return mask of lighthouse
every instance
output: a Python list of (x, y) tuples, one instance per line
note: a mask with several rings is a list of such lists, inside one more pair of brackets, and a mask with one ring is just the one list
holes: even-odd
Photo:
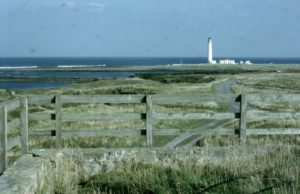
[(212, 64), (213, 63), (213, 59), (212, 46), (212, 39), (210, 36), (208, 39), (208, 63)]

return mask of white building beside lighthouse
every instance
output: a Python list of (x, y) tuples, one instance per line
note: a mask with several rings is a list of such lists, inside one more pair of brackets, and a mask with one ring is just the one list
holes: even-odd
[[(208, 39), (208, 53), (207, 60), (209, 64), (224, 64), (226, 65), (231, 64), (235, 65), (233, 64), (239, 64), (233, 59), (222, 59), (218, 61), (214, 60), (213, 59), (213, 54), (212, 39), (210, 36)], [(251, 64), (253, 63), (249, 60), (245, 60), (247, 61), (240, 61), (240, 64)]]

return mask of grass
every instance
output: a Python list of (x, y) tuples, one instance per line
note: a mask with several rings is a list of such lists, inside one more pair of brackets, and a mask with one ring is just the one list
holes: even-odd
[[(80, 159), (64, 157), (54, 159), (55, 169), (40, 187), (39, 193), (206, 193), (300, 193), (299, 152), (288, 146), (299, 145), (300, 140), (299, 136), (248, 136), (247, 147), (262, 145), (285, 145), (278, 150), (265, 154), (252, 153), (241, 154), (245, 152), (238, 149), (232, 149), (233, 156), (229, 154), (224, 161), (220, 155), (206, 160), (192, 158), (184, 160), (186, 156), (180, 156), (175, 160), (166, 157), (163, 161), (170, 161), (165, 163), (145, 163), (141, 162), (125, 163), (118, 163), (117, 168), (110, 171), (101, 171), (93, 177), (86, 177), (82, 169), (84, 161)], [(267, 93), (298, 93), (300, 88), (299, 75), (299, 66), (293, 66), (267, 65), (263, 67), (254, 65), (252, 66), (196, 66), (176, 67), (179, 72), (172, 74), (144, 74), (134, 78), (93, 80), (91, 82), (75, 83), (70, 88), (47, 90), (41, 89), (26, 91), (17, 91), (17, 96), (37, 94), (53, 95), (58, 94), (92, 95), (109, 94), (170, 94), (174, 95), (183, 94), (217, 94), (216, 85), (227, 79), (235, 79), (239, 82), (231, 87), (237, 93), (250, 93), (254, 92)], [(88, 147), (145, 147), (145, 136), (141, 137), (95, 137), (85, 138), (81, 137), (63, 138), (63, 147), (83, 148)], [(101, 104), (65, 104), (63, 108), (64, 114), (76, 112), (81, 113), (106, 114), (118, 112), (132, 112), (145, 113), (146, 109), (145, 105)], [(104, 128), (108, 130), (126, 128), (142, 129), (146, 127), (144, 121), (121, 121), (112, 120), (100, 122), (95, 121), (83, 122), (63, 122), (63, 130)], [(196, 103), (155, 105), (155, 110), (159, 112), (224, 112), (228, 110), (228, 104), (212, 102), (208, 103)], [(154, 130), (166, 128), (177, 128), (184, 132), (188, 129), (196, 128), (210, 122), (206, 120), (162, 120), (154, 122)], [(268, 111), (295, 112), (300, 110), (299, 104), (254, 102), (250, 104), (254, 109)], [(201, 142), (201, 146), (235, 146), (239, 144), (239, 136), (213, 136), (208, 136)], [(295, 120), (279, 120), (250, 121), (247, 127), (299, 127), (300, 123)], [(52, 148), (56, 145), (54, 137), (30, 138), (30, 148)], [(55, 129), (55, 121), (30, 121), (30, 131)], [(29, 112), (54, 112), (54, 105), (32, 106)], [(176, 137), (174, 136), (154, 137), (154, 146), (159, 147)], [(9, 92), (0, 90), (1, 100), (14, 98)], [(238, 122), (234, 122), (225, 126), (232, 129), (238, 128)], [(11, 158), (16, 158), (19, 147), (12, 151)], [(16, 112), (10, 113), (9, 120), (15, 117), (20, 113)], [(11, 136), (17, 134), (19, 129), (11, 131)]]
[(143, 79), (158, 81), (164, 83), (183, 83), (181, 82), (188, 83), (209, 83), (216, 80), (215, 79), (213, 76), (194, 74), (193, 73), (195, 72), (190, 72), (192, 73), (172, 73), (168, 74), (152, 73), (142, 74), (136, 75), (139, 77)]
[(0, 89), (0, 95), (1, 99), (0, 97), (0, 103), (14, 98), (14, 97), (11, 92), (10, 92), (7, 90)]
[(38, 193), (77, 193), (81, 194), (88, 193), (298, 193), (300, 189), (299, 150), (289, 146), (273, 148), (268, 151), (254, 147), (233, 147), (221, 154), (218, 152), (212, 153), (209, 148), (206, 152), (198, 152), (201, 150), (195, 150), (185, 153), (175, 152), (163, 155), (159, 153), (154, 153), (153, 161), (145, 160), (131, 162), (130, 157), (136, 157), (129, 152), (120, 153), (112, 160), (108, 160), (109, 155), (102, 156), (98, 159), (102, 166), (115, 164), (113, 168), (103, 168), (94, 176), (88, 177), (82, 169), (84, 162), (81, 156), (74, 154), (68, 154), (68, 156), (57, 157), (54, 161), (55, 167), (50, 173), (45, 181), (40, 187)]
[[(211, 67), (206, 66), (202, 67), (191, 66), (194, 70), (188, 70), (171, 74), (149, 74), (137, 75), (141, 78), (110, 79), (94, 80), (90, 82), (78, 83), (74, 83), (71, 88), (47, 90), (40, 89), (27, 91), (18, 91), (16, 95), (41, 94), (51, 95), (58, 94), (72, 94), (87, 95), (110, 94), (126, 94), (130, 93), (135, 94), (170, 94), (174, 95), (179, 94), (216, 94), (216, 87), (222, 80), (231, 79), (237, 79), (239, 83), (232, 87), (236, 92), (243, 91), (273, 91), (278, 91), (285, 92), (291, 88), (291, 82), (298, 88), (299, 82), (297, 79), (298, 73), (292, 73), (282, 67), (277, 67), (284, 73), (274, 73), (274, 66), (268, 66), (263, 70), (256, 66), (250, 67), (245, 66)], [(114, 147), (125, 146), (125, 147), (145, 145), (145, 138), (117, 138), (102, 137), (100, 138), (83, 138), (76, 137), (72, 138), (63, 138), (64, 146), (85, 147), (95, 147), (99, 146), (108, 147)], [(145, 113), (145, 105), (103, 104), (87, 104), (83, 105), (71, 104), (64, 104), (63, 111), (65, 114), (78, 112), (83, 113), (104, 114), (119, 112), (134, 112)], [(155, 105), (154, 109), (158, 112), (226, 112), (229, 104), (210, 102), (208, 103), (195, 103)], [(115, 121), (93, 122), (63, 122), (63, 130), (82, 129), (93, 129), (97, 128), (114, 129), (128, 128), (141, 129), (145, 128), (145, 122), (141, 121)], [(173, 128), (179, 128), (183, 132), (187, 129), (196, 128), (208, 122), (203, 120), (163, 120), (159, 121), (155, 121), (154, 129)], [(299, 110), (299, 106), (294, 104), (290, 105), (286, 104), (262, 103), (257, 102), (250, 104), (255, 108), (262, 110), (291, 111)], [(30, 143), (30, 147), (45, 147), (49, 148), (55, 145), (53, 138), (44, 137), (31, 139)], [(30, 124), (30, 130), (34, 131), (39, 130), (55, 130), (55, 122), (42, 122), (32, 121)], [(30, 112), (54, 112), (54, 105), (44, 105), (42, 106), (30, 107)], [(279, 126), (277, 121), (259, 121), (248, 126), (267, 127), (272, 125)], [(173, 136), (165, 136), (161, 137), (155, 137), (155, 146), (159, 146), (173, 138)], [(11, 113), (11, 118), (15, 117), (19, 112)], [(238, 127), (237, 124), (228, 127), (233, 129)], [(259, 88), (266, 83), (266, 89)], [(16, 130), (11, 133), (16, 134), (18, 130)], [(222, 146), (228, 143), (220, 143)], [(5, 92), (9, 96), (8, 91)]]
[[(74, 88), (48, 91), (46, 92), (54, 94), (60, 92), (64, 94), (81, 94), (85, 95), (104, 94), (123, 94), (130, 93), (134, 94), (165, 93), (169, 93), (173, 94), (186, 92), (193, 93), (212, 93), (215, 84), (219, 82), (221, 78), (217, 78), (207, 83), (196, 83), (192, 84), (186, 83), (160, 83), (156, 81), (132, 78), (128, 79), (98, 80), (90, 83), (74, 84), (73, 87)], [(107, 137), (87, 138), (73, 137), (75, 138), (63, 138), (63, 145), (67, 147), (128, 147), (145, 146), (145, 137), (130, 137), (122, 138), (118, 137), (112, 138)], [(127, 112), (146, 113), (146, 105), (120, 104), (108, 104), (64, 104), (63, 109), (63, 114), (74, 113), (109, 114), (119, 112)], [(99, 122), (95, 121), (81, 122), (63, 122), (63, 130), (82, 129), (97, 129), (101, 128), (106, 129), (145, 129), (145, 122), (140, 120), (134, 121), (122, 121), (113, 120), (109, 121), (103, 121)], [(158, 112), (176, 112), (180, 111), (191, 112), (200, 112), (198, 111), (211, 112), (218, 111), (225, 106), (212, 102), (208, 103), (193, 103), (165, 105), (156, 105), (154, 109)], [(179, 121), (162, 120), (154, 123), (155, 129), (172, 128), (179, 128), (183, 131), (186, 129), (195, 128), (204, 124), (208, 121), (201, 120)], [(55, 130), (55, 123), (50, 121), (33, 121), (29, 123), (31, 131), (50, 130)], [(50, 148), (55, 146), (53, 138), (45, 138), (43, 137), (30, 140), (30, 147), (45, 147)], [(41, 106), (32, 106), (29, 112), (54, 112), (55, 106), (43, 105)], [(174, 137), (172, 136), (166, 136), (162, 137), (155, 137), (154, 146), (161, 146)], [(35, 94), (39, 94), (40, 90), (37, 90)], [(26, 91), (22, 91), (21, 94), (24, 95)]]
[[(128, 147), (145, 146), (145, 136), (141, 137), (116, 137), (112, 138), (106, 137), (82, 138), (81, 137), (67, 138), (63, 138), (63, 146), (68, 147)], [(66, 104), (63, 108), (63, 114), (74, 113), (107, 114), (119, 112), (129, 112), (146, 113), (146, 106), (138, 104), (139, 105), (117, 104), (118, 105), (110, 104), (93, 104), (75, 105)], [(63, 130), (86, 129), (106, 129), (110, 130), (115, 129), (145, 129), (146, 125), (145, 120), (135, 120), (131, 121), (121, 120), (110, 120), (106, 121), (85, 121), (63, 122)], [(220, 107), (217, 103), (195, 103), (189, 104), (163, 105), (155, 106), (155, 111), (158, 112), (202, 112), (212, 112), (219, 111)], [(160, 120), (158, 121), (154, 121), (154, 130), (168, 129), (172, 128), (179, 129), (183, 132), (189, 129), (193, 129), (206, 124), (209, 120)], [(31, 121), (29, 124), (31, 131), (55, 130), (55, 121)], [(37, 137), (30, 140), (30, 147), (45, 147), (50, 148), (55, 146), (54, 141), (49, 138), (41, 137)], [(174, 136), (166, 136), (159, 138), (155, 137), (154, 146), (161, 146)], [(29, 110), (32, 112), (54, 112), (54, 107), (33, 107)]]
[(51, 170), (40, 184), (36, 192), (38, 194), (53, 194), (51, 193), (60, 194), (69, 194), (78, 193), (78, 190), (79, 186), (77, 185), (82, 179), (83, 181), (83, 173), (81, 168), (78, 164), (78, 161), (74, 161), (73, 158), (71, 158), (63, 157), (63, 155), (59, 155), (55, 157), (55, 159), (51, 162), (53, 162), (55, 166)]
[(275, 93), (273, 92), (282, 93), (299, 93), (300, 85), (299, 78), (299, 73), (294, 73), (288, 72), (290, 73), (263, 73), (258, 76), (257, 74), (257, 76), (250, 74), (238, 75), (235, 77), (239, 80), (239, 84), (233, 86), (233, 90), (237, 93), (252, 93), (256, 92), (263, 93)]

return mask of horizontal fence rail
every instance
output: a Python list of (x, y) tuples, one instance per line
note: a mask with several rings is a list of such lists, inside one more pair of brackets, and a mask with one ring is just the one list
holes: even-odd
[(164, 104), (182, 103), (186, 103), (205, 102), (221, 102), (234, 101), (234, 100), (238, 101), (239, 95), (231, 94), (226, 94), (221, 96), (219, 95), (178, 95), (174, 96), (166, 95), (153, 95), (152, 97), (153, 103)]
[(250, 120), (265, 120), (277, 118), (275, 119), (300, 119), (300, 112), (289, 113), (285, 113), (281, 112), (282, 113), (265, 112), (259, 112), (249, 111), (247, 115), (247, 118)]
[(145, 114), (137, 113), (121, 113), (103, 114), (93, 114), (81, 113), (71, 114), (67, 113), (62, 115), (62, 120), (65, 121), (95, 121), (112, 120), (135, 120), (146, 119), (145, 116)]
[(289, 103), (300, 104), (300, 94), (242, 94), (241, 97), (241, 103), (240, 110), (241, 108), (240, 128), (240, 132), (241, 142), (245, 143), (248, 135), (300, 135), (300, 128), (279, 127), (275, 128), (270, 127), (266, 128), (247, 128), (248, 122), (268, 121), (269, 120), (273, 121), (275, 120), (279, 121), (288, 120), (299, 121), (300, 117), (300, 112), (288, 112), (262, 111), (248, 110), (248, 104), (254, 102), (258, 102), (262, 104), (271, 103)]
[[(300, 103), (300, 94), (243, 94), (239, 95), (235, 94), (223, 95), (174, 95), (166, 94), (164, 95), (97, 95), (91, 96), (69, 95), (38, 95), (23, 97), (9, 101), (0, 104), (0, 125), (1, 129), (0, 140), (0, 174), (6, 169), (8, 163), (7, 152), (19, 145), (23, 154), (28, 152), (28, 138), (41, 137), (55, 137), (57, 149), (62, 147), (62, 137), (95, 137), (110, 136), (119, 137), (126, 136), (130, 137), (139, 136), (144, 136), (146, 141), (146, 145), (152, 147), (154, 136), (179, 136), (183, 130), (179, 128), (155, 128), (155, 122), (166, 120), (177, 120), (181, 121), (194, 120), (202, 120), (239, 121), (238, 129), (228, 129), (224, 127), (219, 127), (209, 126), (200, 130), (199, 128), (183, 129), (189, 132), (189, 136), (196, 135), (239, 135), (241, 144), (245, 144), (249, 135), (300, 135), (300, 128), (285, 128), (281, 127), (275, 128), (259, 128), (248, 127), (248, 124), (254, 121), (258, 121), (287, 119), (300, 120), (300, 112), (266, 111), (251, 110), (251, 102), (268, 103), (279, 102)], [(209, 102), (224, 103), (236, 103), (239, 107), (239, 112), (219, 112), (215, 111), (205, 112), (198, 108), (192, 112), (158, 112), (156, 106), (163, 106), (183, 104), (190, 104), (199, 103), (204, 104)], [(143, 105), (145, 109), (141, 112), (95, 113), (87, 113), (81, 112), (77, 113), (65, 111), (66, 107), (81, 104), (114, 104), (117, 106), (120, 104), (139, 104)], [(144, 127), (134, 129), (124, 127), (124, 129), (106, 129), (101, 128), (85, 129), (85, 127), (66, 130), (63, 126), (63, 122), (78, 122), (93, 121), (102, 122), (111, 120), (130, 121), (142, 121)], [(54, 128), (51, 130), (29, 130), (29, 121), (36, 121), (41, 122), (48, 121), (52, 121)], [(44, 106), (53, 108), (51, 110), (29, 112), (29, 108), (33, 106)], [(8, 118), (11, 111), (19, 111), (17, 118)], [(18, 135), (8, 138), (8, 133), (14, 130), (19, 130)]]
[(234, 119), (236, 118), (236, 114), (232, 113), (154, 113), (153, 118), (159, 120), (170, 120), (177, 119), (181, 120), (202, 119), (225, 119), (223, 120), (230, 119)]
[(269, 102), (291, 102), (300, 101), (300, 94), (247, 94), (247, 99), (250, 101)]
[(80, 96), (68, 95), (65, 95), (61, 96), (61, 102), (64, 103), (84, 103), (82, 104), (91, 103), (142, 103), (145, 99), (145, 95), (110, 95), (92, 96)]

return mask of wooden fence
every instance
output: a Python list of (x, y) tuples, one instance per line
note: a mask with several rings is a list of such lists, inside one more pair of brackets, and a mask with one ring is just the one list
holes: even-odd
[[(8, 152), (16, 146), (21, 145), (22, 154), (28, 153), (28, 111), (27, 98), (21, 98), (13, 100), (0, 104), (0, 130), (1, 128), (0, 135), (0, 174), (7, 168), (8, 164)], [(19, 117), (12, 120), (8, 122), (8, 116), (9, 112), (15, 111), (16, 109), (20, 109)], [(8, 133), (12, 130), (18, 128), (18, 126), (21, 130), (17, 136), (8, 138)]]
[[(55, 136), (56, 140), (56, 148), (62, 147), (62, 137), (79, 136), (87, 137), (104, 136), (146, 136), (146, 142), (147, 146), (152, 146), (154, 136), (176, 135), (180, 135), (180, 129), (164, 129), (154, 130), (153, 121), (158, 120), (167, 120), (171, 119), (178, 120), (204, 119), (225, 120), (230, 120), (235, 119), (239, 120), (239, 130), (232, 129), (220, 128), (203, 130), (191, 129), (186, 130), (196, 134), (239, 135), (241, 144), (245, 144), (248, 135), (291, 134), (300, 134), (300, 128), (247, 128), (247, 121), (273, 119), (300, 119), (300, 112), (286, 112), (280, 113), (276, 112), (254, 111), (249, 108), (249, 102), (256, 102), (264, 103), (275, 102), (300, 103), (300, 94), (243, 94), (241, 95), (200, 95), (202, 96), (188, 95), (175, 96), (167, 95), (105, 95), (91, 96), (61, 95), (51, 96), (47, 95), (29, 96), (5, 102), (0, 105), (0, 127), (1, 131), (0, 142), (0, 175), (7, 167), (7, 153), (16, 146), (20, 145), (23, 154), (28, 152), (28, 137), (41, 136)], [(146, 106), (146, 112), (142, 113), (128, 113), (96, 114), (81, 113), (73, 114), (64, 114), (62, 107), (65, 104), (92, 104), (100, 103), (119, 104), (142, 104)], [(239, 112), (218, 112), (214, 113), (200, 112), (187, 113), (179, 112), (173, 113), (157, 112), (153, 106), (158, 104), (197, 103), (213, 102), (239, 103)], [(62, 126), (62, 122), (66, 121), (70, 122), (75, 121), (96, 121), (113, 120), (145, 120), (145, 129), (124, 129), (113, 130), (109, 129), (85, 130), (80, 129), (70, 130), (64, 130)], [(29, 121), (48, 121), (55, 120), (55, 130), (37, 131), (29, 131)], [(44, 105), (46, 104), (52, 104), (55, 108), (52, 113), (29, 113), (28, 108), (33, 105)], [(20, 128), (19, 134), (15, 137), (8, 137), (8, 132), (15, 128)], [(12, 119), (8, 119), (9, 111), (19, 111), (17, 118)]]

